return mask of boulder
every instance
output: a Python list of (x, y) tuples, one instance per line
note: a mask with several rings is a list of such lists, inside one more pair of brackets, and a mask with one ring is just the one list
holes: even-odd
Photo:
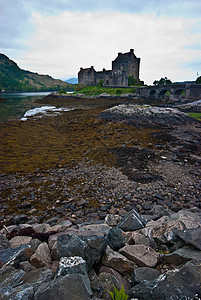
[(83, 259), (82, 257), (75, 256), (73, 257), (62, 257), (59, 262), (59, 265), (57, 271), (57, 277), (61, 275), (63, 276), (65, 275), (72, 274), (76, 274), (87, 275), (87, 272), (86, 263)]
[(181, 230), (177, 231), (177, 235), (187, 244), (191, 245), (201, 251), (201, 227), (196, 227), (198, 228), (189, 228), (182, 231)]
[(133, 231), (142, 228), (146, 225), (146, 220), (141, 216), (134, 210), (131, 210), (123, 216), (122, 217), (121, 221), (118, 223), (118, 227), (122, 229), (124, 231)]
[(139, 267), (141, 268), (136, 268), (132, 274), (131, 275), (131, 279), (132, 285), (135, 285), (145, 280), (147, 281), (151, 281), (155, 279), (162, 274), (157, 270), (152, 268), (146, 267)]
[(33, 252), (30, 246), (31, 245), (21, 245), (21, 246), (14, 248), (5, 249), (0, 251), (0, 266), (7, 265), (9, 265), (17, 268), (18, 267), (20, 262), (23, 261), (29, 260)]
[(199, 299), (201, 295), (201, 263), (196, 261), (192, 261), (185, 264), (183, 267), (169, 271), (161, 275), (156, 279), (152, 281), (144, 281), (140, 283), (131, 289), (128, 293), (131, 298), (143, 300), (154, 300), (158, 299), (169, 300), (187, 299), (191, 300), (195, 299)]
[(121, 248), (125, 245), (125, 240), (124, 233), (120, 228), (114, 227), (110, 229), (107, 236), (107, 242), (110, 247), (114, 250), (117, 250)]
[(0, 298), (6, 300), (6, 299), (11, 300), (21, 299), (26, 300), (33, 299), (35, 290), (36, 290), (39, 285), (44, 282), (50, 281), (52, 278), (52, 273), (50, 270), (46, 269), (40, 269), (31, 271), (27, 273), (22, 270), (17, 270), (11, 267), (4, 267), (4, 268), (0, 270)]
[(155, 267), (159, 259), (159, 254), (155, 252), (152, 248), (142, 245), (126, 245), (126, 246), (119, 250), (119, 252), (130, 260), (137, 264), (138, 266), (145, 267)]
[(26, 236), (17, 236), (13, 237), (10, 241), (10, 246), (11, 248), (15, 248), (21, 245), (24, 245), (29, 244), (32, 239), (32, 237)]
[(186, 246), (184, 247), (179, 249), (169, 254), (164, 255), (162, 256), (162, 260), (168, 263), (178, 266), (187, 262), (187, 261), (194, 260), (201, 261), (201, 251), (196, 250), (192, 247), (190, 246)]
[(102, 260), (103, 265), (110, 267), (119, 272), (120, 274), (125, 275), (130, 275), (137, 266), (134, 262), (128, 259), (123, 255), (119, 253), (114, 251), (108, 246), (107, 245), (106, 253), (103, 255)]
[(58, 257), (60, 258), (66, 256), (64, 257), (73, 256), (80, 256), (86, 261), (87, 265), (87, 269), (90, 270), (93, 266), (93, 265), (99, 261), (106, 248), (107, 242), (106, 238), (102, 235), (93, 235), (95, 234), (90, 235), (87, 233), (89, 235), (82, 235), (78, 236), (74, 234), (68, 234), (62, 235), (57, 238), (57, 249)]
[(69, 274), (71, 275), (60, 276), (57, 278), (47, 283), (45, 283), (41, 284), (39, 288), (37, 290), (34, 296), (34, 300), (42, 300), (40, 299), (47, 300), (53, 299), (66, 300), (70, 300), (74, 299), (79, 300), (88, 300), (91, 298), (92, 292), (90, 288), (89, 290), (88, 284), (85, 279), (86, 277), (85, 275), (77, 274)]
[(49, 248), (46, 242), (44, 242), (40, 244), (33, 255), (32, 255), (30, 260), (31, 264), (37, 268), (40, 268), (45, 266), (49, 266), (51, 263), (51, 256)]
[(122, 219), (121, 218), (119, 215), (107, 214), (105, 218), (105, 223), (109, 225), (110, 226), (117, 226), (118, 222)]
[(25, 223), (29, 220), (28, 219), (27, 215), (23, 214), (19, 214), (21, 215), (16, 215), (12, 217), (11, 222), (16, 225)]

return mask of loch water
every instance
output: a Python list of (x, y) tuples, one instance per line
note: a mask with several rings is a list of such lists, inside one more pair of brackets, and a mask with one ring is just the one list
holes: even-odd
[(51, 93), (49, 92), (20, 92), (6, 93), (0, 92), (0, 97), (6, 99), (7, 101), (3, 103), (0, 103), (0, 122), (6, 122), (15, 120), (19, 120), (23, 117), (25, 112), (30, 109), (43, 106), (45, 104), (36, 103), (35, 101), (43, 98), (47, 95)]

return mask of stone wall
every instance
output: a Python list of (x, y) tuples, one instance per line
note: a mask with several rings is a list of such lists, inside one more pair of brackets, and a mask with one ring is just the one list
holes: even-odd
[(97, 85), (100, 80), (104, 80), (104, 86), (114, 86), (123, 87), (128, 85), (128, 77), (130, 76), (134, 76), (134, 78), (139, 79), (140, 58), (137, 58), (134, 53), (134, 49), (130, 49), (130, 52), (122, 54), (123, 53), (118, 53), (118, 54), (117, 58), (113, 61), (112, 62), (112, 70), (107, 70), (103, 69), (102, 71), (95, 71), (94, 67), (88, 68), (84, 68), (86, 69), (80, 68), (78, 75), (78, 80), (79, 84), (88, 85)]

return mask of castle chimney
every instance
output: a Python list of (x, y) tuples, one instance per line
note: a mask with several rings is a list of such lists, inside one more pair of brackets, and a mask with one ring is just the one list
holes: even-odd
[(130, 53), (134, 53), (134, 49), (130, 49)]
[(83, 69), (83, 67), (80, 67), (80, 71), (84, 70)]
[(91, 66), (91, 69), (94, 69), (94, 66)]
[(122, 55), (122, 52), (120, 52), (119, 51), (118, 56)]

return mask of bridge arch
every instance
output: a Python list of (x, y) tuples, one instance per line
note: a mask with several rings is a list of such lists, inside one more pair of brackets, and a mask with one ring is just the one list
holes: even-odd
[(168, 91), (168, 89), (165, 89), (161, 90), (158, 94), (158, 99), (164, 99), (165, 97), (165, 95)]
[(152, 98), (156, 98), (156, 90), (154, 89), (150, 91), (149, 94), (149, 98), (154, 99)]
[(174, 98), (179, 98), (183, 95), (185, 95), (185, 90), (184, 90), (180, 88), (174, 91)]

